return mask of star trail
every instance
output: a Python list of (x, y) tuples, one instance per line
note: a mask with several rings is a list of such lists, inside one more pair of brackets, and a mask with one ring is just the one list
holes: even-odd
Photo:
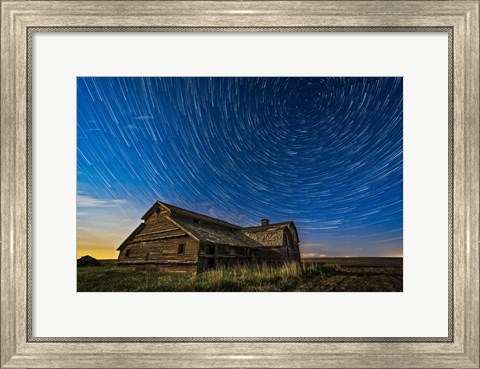
[(128, 78), (78, 77), (77, 82), (77, 255), (116, 258), (115, 248), (138, 224), (142, 215), (157, 199), (244, 226), (259, 225), (260, 219), (269, 218), (271, 223), (293, 219), (299, 231), (301, 252), (305, 256), (402, 256), (403, 237), (403, 79), (394, 77), (260, 77), (184, 78), (176, 77)]

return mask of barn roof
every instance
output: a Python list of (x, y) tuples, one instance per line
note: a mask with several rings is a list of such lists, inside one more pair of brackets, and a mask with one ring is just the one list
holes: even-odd
[(275, 246), (282, 245), (283, 241), (283, 237), (284, 231), (288, 226), (289, 222), (285, 222), (283, 223), (271, 224), (267, 226), (251, 227), (245, 228), (241, 230), (242, 233), (264, 246)]
[(172, 215), (177, 215), (199, 220), (228, 227), (239, 229), (241, 228), (240, 226), (215, 218), (202, 214), (195, 212), (182, 208), (160, 201), (156, 201), (156, 203), (143, 215), (141, 219), (145, 220), (158, 206), (168, 209)]
[[(159, 206), (169, 212), (169, 218), (186, 232), (201, 242), (215, 244), (220, 244), (232, 246), (264, 247), (267, 246), (281, 246), (283, 242), (283, 234), (286, 228), (293, 228), (294, 232), (294, 236), (298, 242), (295, 226), (292, 221), (278, 223), (253, 227), (244, 227), (202, 214), (178, 207), (158, 200), (142, 217), (142, 220), (146, 220)], [(119, 249), (127, 243), (137, 232), (141, 230), (140, 225), (122, 244)]]
[(175, 215), (172, 214), (171, 219), (192, 235), (202, 242), (217, 244), (223, 244), (233, 246), (243, 246), (258, 247), (262, 245), (241, 233), (241, 229), (223, 226), (212, 222), (204, 221), (196, 222), (192, 219), (187, 217)]
[(283, 235), (285, 230), (287, 229), (290, 231), (296, 242), (299, 242), (298, 235), (295, 225), (293, 221), (288, 221), (284, 222), (269, 224), (264, 226), (246, 227), (242, 228), (242, 232), (249, 237), (255, 240), (260, 243), (264, 246), (272, 246), (281, 245), (283, 242)]

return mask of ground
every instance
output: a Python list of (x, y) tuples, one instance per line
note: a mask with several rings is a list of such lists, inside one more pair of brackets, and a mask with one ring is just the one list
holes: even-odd
[[(403, 258), (325, 258), (321, 259), (306, 259), (305, 262), (316, 263), (322, 265), (326, 263), (338, 265), (337, 272), (321, 281), (317, 281), (320, 286), (320, 291), (337, 292), (379, 292), (394, 291), (398, 292), (403, 291)], [(315, 285), (316, 281), (312, 279), (312, 284)]]
[(176, 273), (170, 274), (118, 269), (113, 261), (102, 261), (102, 266), (77, 268), (77, 291), (82, 292), (138, 292), (142, 291), (161, 292), (171, 291), (178, 292), (201, 291), (220, 292), (399, 292), (403, 291), (403, 258), (321, 258), (317, 259), (304, 259), (301, 266), (294, 264), (281, 267), (269, 267), (261, 266), (214, 270), (202, 274), (184, 273)]

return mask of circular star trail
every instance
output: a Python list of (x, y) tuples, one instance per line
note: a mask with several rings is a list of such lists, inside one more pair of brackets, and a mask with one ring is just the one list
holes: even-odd
[(113, 212), (121, 208), (138, 219), (157, 199), (242, 225), (257, 225), (263, 217), (269, 218), (271, 222), (293, 220), (299, 231), (302, 250), (305, 255), (352, 256), (386, 256), (402, 253), (403, 205), (403, 78), (314, 77), (310, 78), (175, 78), (164, 78), (78, 78), (77, 150), (79, 195), (84, 202), (119, 205), (108, 208)]

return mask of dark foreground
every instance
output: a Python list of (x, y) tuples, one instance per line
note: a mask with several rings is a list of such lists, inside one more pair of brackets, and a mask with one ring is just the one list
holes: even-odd
[(281, 267), (255, 266), (213, 270), (201, 274), (183, 273), (170, 274), (141, 271), (121, 270), (113, 263), (105, 260), (101, 266), (77, 268), (77, 292), (84, 292), (401, 292), (403, 288), (403, 258), (322, 258), (320, 259), (304, 259), (301, 266), (294, 264)]
[(331, 264), (337, 265), (337, 273), (336, 273), (323, 280), (321, 291), (330, 292), (403, 292), (403, 258), (380, 258), (330, 258), (304, 259), (304, 263), (316, 263), (320, 265)]

